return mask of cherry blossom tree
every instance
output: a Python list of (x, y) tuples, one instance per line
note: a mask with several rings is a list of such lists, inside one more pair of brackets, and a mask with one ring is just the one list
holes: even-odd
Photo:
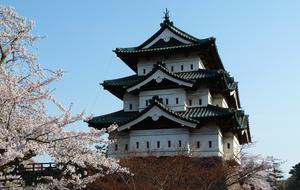
[[(110, 142), (101, 137), (102, 135), (109, 132), (115, 128), (115, 126), (101, 130), (92, 130), (88, 132), (82, 132), (66, 131), (65, 127), (77, 121), (84, 119), (83, 112), (76, 115), (71, 114), (71, 106), (67, 109), (59, 103), (51, 94), (51, 90), (49, 84), (60, 79), (64, 72), (60, 70), (52, 71), (44, 69), (37, 62), (37, 58), (34, 52), (34, 44), (40, 37), (36, 36), (31, 33), (34, 23), (17, 14), (13, 8), (5, 6), (0, 6), (0, 178), (7, 174), (11, 173), (18, 166), (25, 165), (38, 155), (50, 155), (54, 162), (59, 164), (59, 168), (60, 174), (57, 178), (47, 177), (43, 181), (47, 183), (37, 185), (37, 188), (44, 189), (80, 189), (97, 177), (116, 172), (126, 172), (126, 169), (121, 168), (116, 160), (105, 156), (102, 152), (92, 148), (96, 144), (106, 144)], [(55, 115), (47, 114), (47, 104), (52, 103), (58, 110), (59, 114)], [(11, 180), (17, 177), (10, 175)], [(79, 167), (82, 172), (77, 172)]]

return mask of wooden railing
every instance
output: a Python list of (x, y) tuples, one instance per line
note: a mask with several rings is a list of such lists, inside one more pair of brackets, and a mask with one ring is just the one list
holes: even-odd
[(48, 170), (57, 169), (57, 168), (55, 163), (48, 162), (50, 163), (30, 163), (25, 166), (19, 166), (18, 168), (19, 172), (42, 172)]
[(26, 165), (21, 165), (16, 167), (12, 172), (5, 175), (4, 175), (2, 179), (0, 179), (0, 183), (4, 183), (6, 181), (10, 181), (15, 180), (19, 178), (21, 178), (25, 181), (26, 185), (30, 185), (37, 182), (39, 177), (43, 177), (48, 176), (57, 177), (60, 173), (58, 169), (56, 164), (54, 163), (48, 162), (50, 163), (30, 163)]

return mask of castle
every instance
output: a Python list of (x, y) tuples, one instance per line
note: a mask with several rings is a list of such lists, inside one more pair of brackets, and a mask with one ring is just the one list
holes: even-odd
[(116, 79), (103, 81), (102, 86), (112, 94), (123, 101), (123, 109), (110, 114), (94, 117), (88, 121), (89, 126), (100, 129), (117, 123), (118, 127), (110, 136), (115, 142), (109, 146), (108, 155), (113, 157), (144, 156), (154, 155), (161, 156), (188, 155), (194, 157), (218, 156), (227, 159), (239, 159), (240, 146), (251, 142), (248, 117), (241, 108), (237, 81), (226, 71), (218, 54), (214, 38), (199, 39), (177, 28), (170, 19), (167, 11), (159, 30), (142, 44), (136, 47), (126, 48), (116, 48), (114, 51), (121, 60), (134, 71), (134, 75)]

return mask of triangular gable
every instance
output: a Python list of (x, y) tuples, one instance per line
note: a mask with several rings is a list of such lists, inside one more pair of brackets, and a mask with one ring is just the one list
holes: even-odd
[[(161, 31), (160, 34), (159, 34), (151, 41), (150, 41), (141, 48), (143, 49), (147, 49), (155, 46), (156, 43), (162, 42), (163, 42), (167, 45), (163, 45), (164, 46), (167, 46), (169, 43), (171, 47), (171, 42), (173, 41), (177, 41), (178, 44), (175, 45), (182, 45), (191, 44), (192, 42), (188, 40), (185, 39), (177, 34), (176, 34), (168, 28), (163, 28), (165, 29)], [(162, 45), (161, 43), (160, 44), (161, 47)]]
[(118, 127), (117, 131), (122, 131), (126, 129), (130, 129), (133, 126), (150, 117), (153, 121), (157, 121), (160, 117), (164, 117), (169, 119), (173, 121), (174, 122), (181, 124), (183, 126), (191, 127), (192, 128), (196, 128), (197, 124), (197, 122), (190, 121), (187, 119), (177, 116), (166, 110), (157, 105), (154, 105), (148, 110), (143, 113), (138, 117), (134, 119), (129, 122)]
[[(191, 44), (199, 41), (199, 39), (179, 29), (173, 25), (173, 21), (172, 23), (169, 19), (165, 19), (161, 24), (161, 28), (147, 40), (139, 46), (138, 45), (138, 49), (146, 49), (151, 48), (156, 45), (155, 44), (159, 42), (159, 41), (164, 42), (167, 44), (171, 41), (174, 40), (172, 41), (180, 42), (182, 46), (183, 45)], [(172, 44), (175, 45), (180, 45), (178, 44), (171, 43), (168, 45), (172, 46)]]
[(147, 84), (153, 80), (154, 80), (158, 83), (160, 83), (165, 79), (178, 84), (179, 85), (188, 87), (192, 87), (193, 85), (193, 83), (192, 82), (188, 82), (184, 80), (180, 79), (177, 77), (171, 75), (165, 72), (160, 69), (157, 70), (151, 74), (145, 79), (137, 84), (127, 89), (127, 92), (131, 92), (137, 89), (139, 89), (143, 86)]

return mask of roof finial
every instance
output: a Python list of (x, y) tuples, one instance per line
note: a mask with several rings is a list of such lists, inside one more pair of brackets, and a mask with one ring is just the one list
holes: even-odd
[(169, 18), (169, 11), (166, 7), (166, 9), (164, 13), (164, 17), (163, 17), (165, 22), (169, 22), (170, 21)]
[(173, 25), (173, 22), (170, 21), (169, 11), (166, 7), (166, 9), (164, 13), (164, 18), (163, 16), (164, 20), (162, 24), (161, 22), (161, 26), (164, 26), (165, 24), (169, 25)]

